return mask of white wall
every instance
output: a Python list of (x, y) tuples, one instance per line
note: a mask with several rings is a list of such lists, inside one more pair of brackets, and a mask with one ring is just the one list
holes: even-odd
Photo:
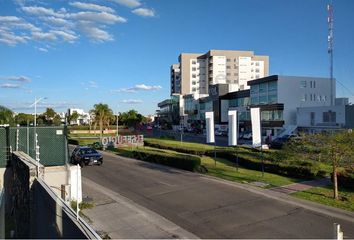
[(225, 84), (226, 82), (226, 56), (213, 56), (213, 77), (212, 84)]
[(314, 126), (318, 124), (323, 124), (323, 113), (329, 111), (336, 112), (336, 123), (340, 124), (345, 125), (345, 106), (341, 105), (343, 106), (332, 106), (316, 107), (312, 107), (298, 108), (297, 113), (297, 125), (301, 127), (314, 127), (311, 124), (311, 112), (315, 112), (315, 117)]
[[(283, 117), (286, 125), (296, 125), (297, 121), (296, 120), (297, 108), (299, 107), (330, 106), (330, 94), (331, 96), (330, 79), (328, 78), (300, 77), (288, 76), (279, 76), (277, 85), (278, 87), (278, 103), (284, 103), (284, 110)], [(326, 101), (318, 101), (317, 96), (326, 96)], [(311, 102), (310, 98), (311, 94), (315, 94), (316, 96), (316, 100)], [(306, 88), (301, 87), (301, 82), (306, 80)], [(311, 87), (310, 83), (316, 81), (316, 88)], [(306, 101), (302, 100), (305, 93), (307, 97)]]

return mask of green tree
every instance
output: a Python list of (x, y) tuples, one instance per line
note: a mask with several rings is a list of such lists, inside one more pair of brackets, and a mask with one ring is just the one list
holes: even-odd
[(15, 122), (21, 126), (27, 126), (27, 124), (30, 124), (34, 122), (34, 116), (32, 114), (20, 113), (15, 116)]
[(73, 111), (69, 117), (69, 123), (74, 122), (76, 123), (78, 118), (81, 116), (75, 111), (74, 112)]
[(315, 161), (320, 161), (332, 165), (333, 190), (333, 195), (334, 199), (338, 200), (339, 196), (338, 189), (338, 182), (337, 178), (339, 167), (352, 167), (354, 163), (353, 159), (354, 151), (354, 134), (349, 131), (341, 131), (334, 133), (325, 133), (309, 135), (303, 135), (300, 140), (296, 140), (291, 142), (288, 146), (286, 150), (290, 150), (290, 156), (295, 157), (299, 159), (311, 159)]
[(147, 120), (146, 119), (146, 118), (139, 113), (135, 110), (129, 110), (129, 111), (121, 113), (119, 117), (119, 119), (120, 123), (125, 125), (129, 127), (135, 127), (139, 124)]
[(49, 121), (50, 121), (55, 117), (56, 113), (54, 110), (55, 109), (50, 108), (46, 108), (46, 110), (43, 114), (48, 122)]
[(110, 120), (111, 120), (113, 116), (113, 112), (109, 107), (107, 104), (100, 103), (96, 104), (95, 104), (93, 109), (91, 111), (93, 114), (94, 116), (95, 130), (98, 123), (99, 124), (100, 130), (100, 135), (102, 138), (103, 129), (104, 125), (105, 125), (109, 126)]
[(5, 107), (0, 105), (0, 124), (6, 124), (13, 125), (14, 123), (14, 115), (13, 117), (14, 113), (11, 110)]
[(56, 114), (53, 119), (53, 123), (56, 127), (57, 126), (61, 125), (61, 118), (59, 114)]

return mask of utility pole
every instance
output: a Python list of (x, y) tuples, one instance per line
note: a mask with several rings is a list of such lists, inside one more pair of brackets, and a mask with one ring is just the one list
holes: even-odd
[(330, 60), (330, 73), (331, 93), (331, 97), (330, 102), (331, 100), (331, 106), (335, 105), (334, 104), (334, 87), (333, 68), (333, 1), (331, 0), (331, 2), (327, 5), (328, 17), (327, 22), (328, 20), (328, 52)]

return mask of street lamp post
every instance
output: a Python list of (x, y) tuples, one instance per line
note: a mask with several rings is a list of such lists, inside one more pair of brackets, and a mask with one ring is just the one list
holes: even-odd
[(116, 118), (117, 118), (116, 125), (116, 134), (118, 138), (119, 129), (118, 124), (119, 126), (119, 114), (117, 111)]
[(37, 102), (38, 104), (41, 100), (46, 99), (48, 98), (44, 97), (37, 99), (36, 97), (34, 102), (30, 107), (34, 106), (34, 112), (35, 110), (34, 115), (34, 127), (36, 127), (37, 122), (36, 124), (37, 109)]

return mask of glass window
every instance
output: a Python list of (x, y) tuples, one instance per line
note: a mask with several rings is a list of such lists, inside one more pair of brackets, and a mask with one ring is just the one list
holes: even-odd
[(228, 59), (227, 58), (227, 62), (230, 62), (232, 60)]
[(269, 94), (268, 97), (268, 103), (277, 103), (277, 94)]
[(192, 71), (196, 71), (196, 67), (194, 67), (193, 66)]
[(196, 78), (196, 74), (192, 74), (192, 78)]
[(252, 85), (251, 88), (250, 93), (252, 94), (260, 92), (259, 91), (259, 85)]
[(271, 91), (276, 91), (277, 89), (277, 82), (275, 81), (271, 81), (273, 82), (269, 82), (268, 85), (268, 89), (269, 93)]
[(267, 95), (263, 95), (259, 96), (259, 104), (266, 104), (267, 102)]
[(313, 88), (316, 88), (316, 81), (313, 81)]
[(307, 84), (306, 80), (302, 80), (301, 82), (300, 80), (300, 88), (306, 88)]
[(251, 96), (251, 104), (254, 105), (258, 105), (259, 103), (259, 101), (258, 96)]
[(282, 110), (279, 110), (274, 112), (275, 113), (274, 116), (274, 120), (283, 120), (283, 111)]
[(259, 86), (259, 93), (266, 93), (267, 89), (267, 83), (261, 83)]

